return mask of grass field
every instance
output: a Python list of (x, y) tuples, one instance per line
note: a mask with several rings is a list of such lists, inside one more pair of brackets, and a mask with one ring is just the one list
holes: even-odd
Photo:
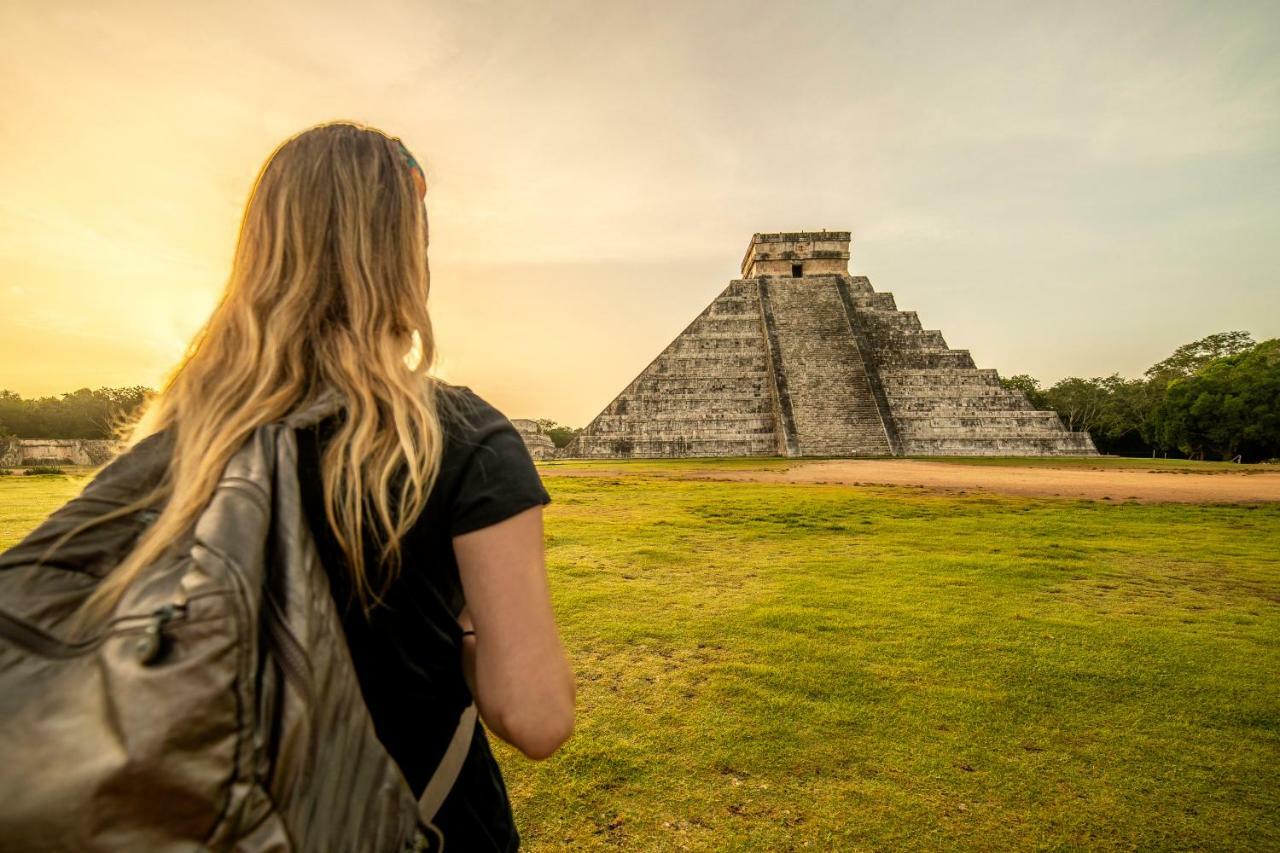
[[(625, 463), (550, 463), (540, 469), (554, 502), (547, 508), (548, 561), (559, 619), (579, 680), (579, 722), (575, 738), (549, 762), (532, 763), (499, 748), (524, 841), (529, 849), (594, 848), (728, 850), (1195, 848), (1277, 849), (1280, 832), (1280, 504), (1200, 506), (937, 494), (915, 489), (686, 480), (681, 471), (706, 469), (706, 460)], [(4, 547), (79, 487), (72, 478), (0, 478), (0, 547)]]

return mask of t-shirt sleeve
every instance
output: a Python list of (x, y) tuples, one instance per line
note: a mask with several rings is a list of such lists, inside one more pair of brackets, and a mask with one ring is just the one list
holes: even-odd
[(520, 434), (509, 420), (495, 410), (490, 410), (489, 415), (467, 439), (464, 445), (466, 455), (451, 508), (449, 527), (450, 535), (456, 536), (497, 523), (533, 506), (547, 504), (552, 500), (542, 483), (533, 460)]

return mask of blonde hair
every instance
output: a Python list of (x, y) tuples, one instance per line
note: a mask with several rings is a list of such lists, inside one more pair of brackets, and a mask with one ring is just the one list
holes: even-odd
[[(353, 587), (367, 613), (399, 573), (401, 541), (423, 509), (439, 472), (443, 443), (441, 407), (450, 401), (429, 373), (436, 354), (428, 308), (427, 214), (399, 140), (355, 122), (330, 122), (304, 130), (278, 146), (260, 170), (246, 205), (225, 294), (163, 387), (123, 429), (127, 446), (164, 429), (172, 434), (168, 470), (153, 490), (110, 516), (160, 506), (158, 515), (86, 604), (88, 612), (105, 613), (135, 578), (191, 527), (212, 496), (227, 462), (254, 430), (316, 400), (327, 388), (339, 392), (347, 413), (326, 446), (321, 461), (325, 514), (346, 557)], [(379, 546), (380, 566), (367, 566), (363, 544), (368, 510), (376, 523), (369, 532)]]

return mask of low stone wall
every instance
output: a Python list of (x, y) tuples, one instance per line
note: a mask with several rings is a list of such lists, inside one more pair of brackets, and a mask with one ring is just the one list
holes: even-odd
[(0, 439), (0, 467), (10, 468), (26, 466), (101, 465), (111, 460), (118, 453), (118, 443), (112, 440), (62, 439)]

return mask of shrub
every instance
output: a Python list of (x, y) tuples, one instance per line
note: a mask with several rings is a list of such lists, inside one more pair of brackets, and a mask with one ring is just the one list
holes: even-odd
[(51, 466), (33, 466), (25, 469), (24, 473), (29, 476), (38, 475), (59, 475), (63, 473), (62, 468)]

